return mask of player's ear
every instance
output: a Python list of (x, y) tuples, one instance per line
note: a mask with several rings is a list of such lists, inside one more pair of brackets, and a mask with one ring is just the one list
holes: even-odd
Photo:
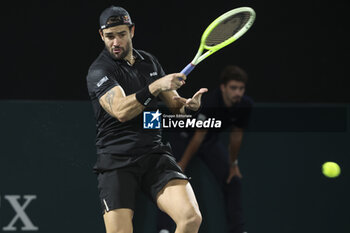
[(135, 29), (135, 25), (134, 25), (130, 28), (130, 33), (132, 39), (134, 36)]
[(103, 31), (100, 29), (99, 28), (99, 33), (101, 37), (102, 40), (104, 41)]

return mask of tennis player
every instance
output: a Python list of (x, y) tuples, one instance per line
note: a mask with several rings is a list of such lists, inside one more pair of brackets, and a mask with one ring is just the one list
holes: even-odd
[[(143, 129), (143, 110), (157, 110), (157, 96), (175, 113), (180, 113), (184, 114), (186, 110), (198, 111), (202, 94), (208, 89), (201, 89), (194, 96), (183, 103), (184, 98), (180, 97), (176, 90), (185, 84), (186, 76), (180, 73), (166, 75), (155, 57), (144, 51), (133, 49), (132, 40), (135, 31), (135, 27), (127, 11), (121, 7), (111, 6), (103, 11), (100, 16), (100, 26), (99, 33), (105, 45), (104, 49), (90, 67), (87, 76), (87, 85), (97, 123), (97, 130), (96, 143), (98, 155), (94, 170), (98, 175), (98, 186), (105, 226), (107, 233), (129, 233), (133, 231), (132, 220), (135, 208), (135, 200), (137, 192), (141, 190), (153, 200), (159, 208), (171, 217), (177, 225), (176, 233), (198, 232), (201, 221), (201, 214), (193, 190), (186, 177), (172, 156), (169, 146), (162, 144), (160, 130)], [(156, 111), (153, 116), (156, 120), (160, 116)]]

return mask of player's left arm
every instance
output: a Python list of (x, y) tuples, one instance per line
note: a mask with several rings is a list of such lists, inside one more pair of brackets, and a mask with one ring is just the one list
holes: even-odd
[(229, 145), (229, 157), (230, 171), (229, 176), (227, 180), (227, 184), (231, 181), (232, 177), (237, 176), (241, 178), (242, 176), (239, 169), (238, 164), (238, 156), (242, 142), (243, 138), (244, 131), (243, 128), (235, 127), (233, 127), (230, 134)]
[(207, 88), (202, 88), (194, 94), (192, 98), (188, 98), (188, 99), (182, 97), (174, 90), (160, 93), (160, 98), (164, 101), (167, 106), (172, 112), (172, 113), (176, 114), (180, 113), (181, 114), (185, 114), (185, 108), (188, 108), (189, 110), (196, 111), (200, 108), (201, 104), (201, 100), (202, 94), (208, 91)]

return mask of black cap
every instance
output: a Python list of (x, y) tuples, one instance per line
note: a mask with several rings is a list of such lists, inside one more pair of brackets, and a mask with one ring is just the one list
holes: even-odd
[[(115, 6), (111, 6), (107, 8), (101, 13), (99, 21), (100, 21), (100, 29), (104, 29), (110, 27), (112, 27), (120, 25), (133, 25), (129, 14), (124, 8)], [(109, 24), (107, 24), (108, 19), (112, 17), (116, 17), (117, 21)]]

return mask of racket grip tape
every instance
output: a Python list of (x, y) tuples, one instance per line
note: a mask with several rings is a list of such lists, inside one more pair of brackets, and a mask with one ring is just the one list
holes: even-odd
[(186, 75), (187, 76), (195, 67), (196, 66), (191, 63), (190, 63), (179, 73), (182, 73)]

